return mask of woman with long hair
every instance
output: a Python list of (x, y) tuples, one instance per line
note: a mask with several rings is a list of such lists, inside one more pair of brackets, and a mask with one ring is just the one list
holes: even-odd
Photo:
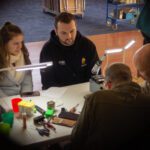
[[(20, 28), (14, 24), (10, 23), (11, 22), (6, 22), (0, 29), (0, 69), (9, 67), (12, 68), (14, 67), (26, 65), (31, 63), (29, 58), (29, 54), (27, 49), (24, 44), (24, 35)], [(0, 72), (0, 97), (10, 96), (15, 95), (17, 95), (23, 92), (29, 92), (33, 90), (33, 86), (32, 79), (31, 71), (18, 72), (13, 69), (12, 69), (8, 71), (4, 71)]]

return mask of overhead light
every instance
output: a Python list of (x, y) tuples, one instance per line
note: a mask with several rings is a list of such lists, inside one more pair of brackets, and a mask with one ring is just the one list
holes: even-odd
[(117, 49), (113, 49), (107, 50), (104, 52), (107, 54), (109, 54), (121, 52), (124, 50), (121, 48)]
[(127, 49), (131, 47), (135, 42), (135, 40), (131, 40), (124, 48), (125, 49)]
[[(123, 52), (123, 61), (125, 64), (125, 53), (126, 51), (125, 50), (131, 47), (135, 42), (135, 40), (131, 40), (128, 44), (123, 47), (125, 48), (119, 48), (106, 50), (105, 51), (106, 54), (111, 54), (116, 53)], [(107, 59), (107, 64), (108, 62), (108, 57)]]
[(16, 67), (15, 70), (18, 71), (24, 71), (36, 69), (41, 69), (49, 67), (47, 66), (52, 66), (52, 62), (45, 62), (47, 63), (43, 63), (35, 64), (27, 65), (19, 67)]
[(16, 67), (12, 67), (4, 68), (0, 69), (0, 72), (5, 71), (13, 70), (18, 71), (24, 71), (36, 69), (41, 69), (46, 68), (53, 65), (53, 63), (51, 62), (43, 62), (45, 63), (33, 64), (27, 65)]

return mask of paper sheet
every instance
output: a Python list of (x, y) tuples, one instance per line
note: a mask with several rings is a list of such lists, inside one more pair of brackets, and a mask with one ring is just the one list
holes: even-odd
[(49, 97), (53, 99), (57, 99), (63, 96), (64, 92), (65, 93), (67, 89), (66, 87), (60, 87), (62, 88), (58, 87), (52, 87), (46, 90), (41, 92), (41, 96), (45, 96)]

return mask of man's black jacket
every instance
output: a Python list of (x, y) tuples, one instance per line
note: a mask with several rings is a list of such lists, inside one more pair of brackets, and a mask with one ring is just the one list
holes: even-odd
[(87, 82), (91, 76), (91, 70), (94, 65), (98, 59), (98, 55), (95, 46), (90, 40), (83, 36), (78, 32), (76, 37), (75, 42), (72, 46), (65, 46), (60, 43), (59, 40), (54, 31), (52, 31), (50, 41), (46, 42), (42, 49), (40, 56), (40, 62), (44, 62), (51, 61), (53, 62), (53, 66), (41, 70), (41, 77), (43, 88), (44, 89), (46, 89), (53, 86), (64, 86), (78, 83)]

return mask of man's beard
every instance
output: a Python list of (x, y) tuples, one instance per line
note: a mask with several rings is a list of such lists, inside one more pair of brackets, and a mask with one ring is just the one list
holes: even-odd
[(61, 41), (62, 44), (66, 46), (70, 46), (74, 44), (74, 41), (72, 40), (68, 40), (68, 39), (64, 41)]

